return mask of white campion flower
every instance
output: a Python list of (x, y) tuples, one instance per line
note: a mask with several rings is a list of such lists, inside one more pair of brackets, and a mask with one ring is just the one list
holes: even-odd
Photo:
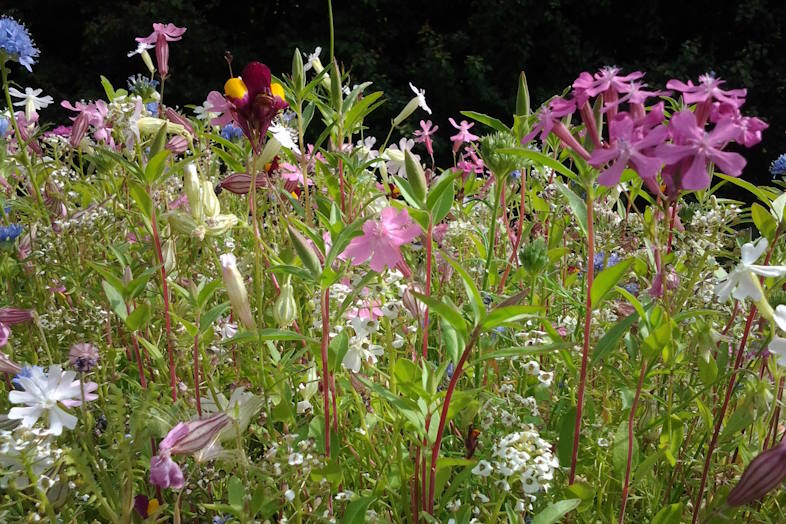
[(355, 373), (359, 372), (363, 359), (372, 363), (377, 363), (377, 357), (383, 354), (384, 350), (382, 346), (372, 344), (367, 338), (354, 336), (350, 339), (349, 348), (342, 361), (343, 367)]
[(99, 386), (94, 382), (89, 382), (81, 385), (74, 371), (63, 371), (60, 365), (54, 365), (45, 373), (41, 367), (26, 368), (14, 379), (24, 391), (13, 390), (9, 394), (9, 401), (13, 404), (26, 404), (28, 407), (13, 407), (8, 414), (8, 418), (14, 420), (22, 420), (22, 426), (31, 428), (46, 412), (49, 426), (48, 433), (55, 436), (59, 436), (65, 428), (73, 430), (78, 419), (60, 406), (71, 407), (81, 406), (83, 389), (85, 401), (93, 401), (98, 397), (93, 393)]
[(294, 141), (288, 128), (280, 123), (274, 123), (268, 128), (274, 139), (280, 143), (282, 147), (286, 148), (300, 155), (300, 151), (297, 145)]
[(426, 102), (425, 95), (425, 90), (416, 88), (410, 81), (409, 85), (411, 89), (414, 93), (418, 102), (418, 106), (420, 107), (430, 115), (432, 112), (428, 106)]
[(29, 87), (26, 87), (24, 93), (12, 87), (9, 87), (8, 92), (13, 97), (21, 100), (18, 102), (13, 102), (13, 106), (25, 108), (25, 115), (28, 121), (31, 119), (31, 115), (39, 110), (47, 107), (53, 103), (54, 99), (50, 96), (38, 96), (42, 93), (42, 89), (33, 89)]
[(778, 277), (786, 274), (786, 266), (767, 266), (754, 264), (766, 250), (768, 246), (767, 238), (761, 237), (754, 243), (745, 243), (741, 249), (741, 261), (716, 288), (715, 292), (721, 302), (727, 302), (730, 296), (738, 300), (750, 298), (755, 302), (760, 302), (765, 298), (757, 276), (772, 277)]
[(323, 67), (319, 57), (323, 48), (319, 47), (315, 48), (314, 52), (308, 55), (304, 53), (305, 61), (303, 70), (306, 72), (313, 68), (318, 75), (322, 71)]
[(432, 113), (425, 100), (425, 90), (421, 90), (416, 87), (410, 82), (409, 85), (415, 95), (406, 105), (397, 116), (393, 119), (392, 123), (393, 127), (397, 127), (399, 125), (405, 120), (419, 107), (425, 111), (430, 115)]

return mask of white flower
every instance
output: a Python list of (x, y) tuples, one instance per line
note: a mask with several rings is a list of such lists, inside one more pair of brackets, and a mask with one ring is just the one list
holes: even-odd
[(357, 316), (350, 320), (350, 325), (353, 329), (358, 337), (365, 338), (377, 331), (379, 324), (376, 320)]
[(300, 155), (300, 151), (293, 139), (288, 128), (278, 123), (275, 123), (268, 128), (274, 139), (280, 143), (282, 147), (286, 148)]
[(433, 113), (428, 106), (425, 99), (425, 90), (420, 90), (416, 87), (410, 82), (409, 85), (412, 90), (416, 96), (418, 100), (418, 105), (425, 111), (429, 114)]
[(129, 58), (137, 54), (141, 54), (149, 50), (154, 49), (155, 45), (145, 43), (143, 42), (139, 42), (136, 49), (126, 53)]
[(98, 385), (92, 381), (80, 387), (80, 381), (75, 379), (76, 375), (74, 371), (63, 372), (59, 365), (51, 367), (47, 374), (39, 367), (26, 368), (29, 372), (22, 371), (15, 380), (25, 391), (14, 390), (9, 393), (9, 401), (14, 404), (26, 404), (28, 407), (13, 407), (8, 414), (8, 419), (21, 419), (24, 427), (31, 428), (46, 411), (48, 416), (49, 428), (48, 433), (57, 436), (61, 434), (64, 427), (68, 429), (73, 429), (78, 419), (59, 406), (74, 407), (82, 404), (82, 389), (84, 389), (84, 398), (88, 401), (95, 400), (98, 396), (92, 393), (97, 389)]
[(541, 485), (538, 479), (537, 472), (533, 469), (529, 469), (521, 475), (521, 479), (522, 487), (525, 493), (529, 494), (537, 492), (541, 489)]
[(384, 353), (382, 346), (371, 344), (369, 340), (364, 337), (353, 337), (350, 341), (349, 348), (342, 361), (343, 367), (350, 370), (355, 373), (359, 372), (363, 360), (367, 360), (373, 364), (377, 362), (377, 357)]
[(30, 120), (33, 113), (39, 110), (47, 107), (55, 101), (51, 96), (38, 97), (42, 93), (42, 89), (33, 89), (29, 87), (25, 87), (25, 92), (23, 93), (13, 87), (9, 87), (8, 92), (12, 96), (21, 100), (18, 102), (13, 102), (13, 106), (21, 107), (25, 107), (25, 115), (28, 120)]
[(319, 46), (315, 48), (314, 52), (308, 55), (303, 54), (306, 58), (303, 70), (305, 72), (309, 71), (312, 67), (316, 66), (315, 69), (318, 74), (322, 69), (322, 65), (319, 57), (322, 50)]
[(540, 366), (538, 362), (534, 360), (532, 360), (525, 365), (525, 368), (528, 374), (533, 375), (538, 375), (540, 371)]
[(202, 105), (196, 106), (193, 110), (198, 120), (210, 120), (218, 116), (219, 113), (210, 111), (213, 107), (209, 101), (205, 100)]
[(473, 474), (484, 477), (488, 477), (493, 470), (492, 466), (488, 461), (484, 460), (480, 460), (477, 464), (471, 471)]
[(541, 371), (538, 375), (538, 379), (540, 383), (547, 387), (552, 385), (553, 377), (553, 372), (549, 372)]
[(300, 453), (295, 452), (295, 453), (290, 454), (288, 458), (288, 464), (292, 466), (299, 465), (303, 463), (304, 458), (302, 454)]
[(754, 243), (746, 243), (741, 247), (741, 262), (732, 272), (727, 275), (725, 280), (719, 283), (715, 291), (720, 301), (727, 302), (730, 296), (738, 300), (750, 298), (755, 302), (761, 301), (764, 295), (757, 275), (768, 277), (778, 277), (786, 274), (786, 266), (766, 266), (753, 264), (766, 250), (768, 246), (767, 238), (761, 237)]
[(284, 494), (285, 499), (289, 502), (293, 501), (295, 497), (295, 494), (293, 490), (289, 489), (287, 489)]

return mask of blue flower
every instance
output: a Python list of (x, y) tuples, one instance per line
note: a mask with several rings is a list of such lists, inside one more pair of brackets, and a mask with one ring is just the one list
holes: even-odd
[(0, 118), (0, 138), (4, 138), (8, 132), (10, 125), (10, 123), (8, 119), (4, 118)]
[(599, 272), (604, 269), (617, 265), (621, 260), (619, 256), (613, 253), (609, 256), (604, 266), (605, 252), (599, 252), (594, 255), (593, 263), (595, 272)]
[(29, 33), (24, 25), (9, 17), (2, 17), (0, 20), (0, 60), (10, 59), (18, 62), (31, 72), (32, 72), (31, 66), (35, 63), (35, 58), (39, 56), (39, 51), (34, 45)]
[(229, 516), (214, 516), (212, 522), (212, 524), (225, 524), (231, 521), (233, 517)]
[(146, 109), (152, 114), (155, 115), (158, 113), (158, 109), (159, 105), (158, 102), (149, 102), (145, 104)]
[(222, 128), (220, 133), (222, 137), (228, 140), (232, 141), (240, 138), (243, 136), (243, 132), (241, 128), (232, 124), (228, 124)]
[(786, 153), (780, 155), (776, 160), (772, 162), (770, 168), (770, 172), (774, 178), (778, 176), (786, 174)]
[[(12, 379), (12, 383), (18, 387), (22, 388), (21, 384), (19, 381), (20, 378), (32, 378), (34, 370), (40, 370), (42, 373), (44, 369), (39, 366), (24, 366), (18, 374)], [(43, 374), (46, 375), (46, 373)]]
[(513, 181), (518, 181), (521, 177), (521, 171), (519, 170), (515, 170), (511, 172), (509, 176), (512, 182)]
[(636, 296), (639, 294), (640, 290), (640, 286), (635, 282), (630, 282), (623, 285), (623, 288), (633, 295)]
[(8, 226), (0, 226), (0, 242), (9, 241), (13, 241), (19, 236), (20, 236), (23, 230), (22, 226), (19, 224), (12, 224)]

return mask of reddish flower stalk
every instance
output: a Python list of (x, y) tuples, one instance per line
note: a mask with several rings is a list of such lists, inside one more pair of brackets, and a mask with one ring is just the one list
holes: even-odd
[(329, 404), (330, 388), (328, 364), (328, 351), (330, 324), (329, 313), (329, 288), (324, 290), (320, 303), (321, 307), (322, 325), (321, 355), (322, 363), (322, 387), (324, 416), (325, 446), (325, 453), (328, 458), (330, 455), (330, 413)]
[[(425, 296), (430, 297), (431, 293), (431, 282), (433, 239), (433, 225), (430, 219), (426, 234), (426, 269), (425, 267), (426, 276), (424, 294)], [(428, 349), (429, 327), (429, 308), (426, 304), (424, 313), (423, 322), (422, 356), (423, 360), (427, 359)]]
[(669, 223), (669, 232), (667, 244), (667, 248), (666, 252), (668, 255), (671, 251), (673, 239), (673, 232), (675, 224), (676, 215), (677, 209), (676, 200), (672, 207), (672, 211)]
[(634, 434), (633, 430), (635, 414), (638, 404), (647, 367), (646, 361), (642, 356), (642, 363), (636, 391), (629, 415), (628, 424), (628, 444), (626, 468), (622, 497), (621, 507), (619, 519), (619, 524), (623, 524), (628, 496), (629, 487), (632, 464), (632, 458)]
[[(467, 345), (460, 358), (452, 377), (447, 387), (442, 409), (440, 416), (436, 439), (432, 448), (428, 496), (428, 503), (425, 509), (433, 515), (435, 492), (437, 462), (446, 423), (449, 406), (457, 382), (462, 373), (465, 364), (471, 351), (476, 343), (480, 334), (480, 327), (478, 326), (473, 332)], [(425, 483), (425, 477), (421, 480)]]
[(513, 266), (514, 262), (518, 265), (517, 260), (518, 249), (522, 240), (524, 220), (523, 219), (525, 212), (526, 177), (526, 171), (522, 170), (521, 179), (521, 195), (518, 225), (511, 256), (503, 274), (498, 289), (499, 294), (503, 291), (506, 281)]
[(574, 483), (582, 416), (589, 348), (590, 340), (592, 311), (591, 296), (591, 289), (594, 278), (594, 238), (593, 215), (593, 201), (589, 190), (587, 196), (587, 240), (588, 244), (587, 265), (587, 287), (585, 313), (584, 334), (579, 385), (577, 397), (577, 407), (573, 439), (573, 445), (569, 478), (569, 485)]
[(167, 348), (169, 364), (170, 386), (172, 398), (175, 402), (177, 398), (176, 381), (176, 374), (174, 358), (174, 348), (172, 342), (173, 338), (172, 336), (170, 312), (169, 296), (166, 272), (157, 223), (156, 209), (154, 205), (151, 212), (151, 222), (155, 251), (157, 262), (160, 266), (160, 271), (162, 283), (162, 289), (165, 313), (165, 324), (167, 339)]
[[(199, 356), (199, 336), (198, 332), (194, 335), (193, 358), (193, 372), (195, 396), (197, 412), (200, 418), (202, 416), (200, 392)], [(199, 325), (199, 316), (197, 316), (196, 322), (197, 328)]]

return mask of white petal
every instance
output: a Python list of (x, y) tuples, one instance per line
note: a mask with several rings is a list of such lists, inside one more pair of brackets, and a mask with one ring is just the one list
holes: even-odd
[(781, 222), (783, 219), (784, 209), (786, 206), (786, 193), (783, 193), (777, 198), (772, 202), (771, 206), (775, 217), (777, 222)]
[(741, 261), (743, 265), (747, 266), (752, 264), (757, 261), (767, 248), (768, 242), (765, 237), (761, 237), (754, 243), (747, 243), (742, 246), (741, 251)]
[(718, 297), (721, 302), (726, 302), (728, 301), (733, 290), (737, 283), (737, 279), (733, 273), (724, 281), (719, 283), (715, 289), (715, 293)]
[(733, 297), (739, 300), (743, 300), (749, 297), (755, 302), (761, 300), (763, 294), (757, 277), (751, 272), (746, 272), (741, 274), (736, 288), (733, 293)]
[(49, 433), (56, 436), (61, 434), (63, 427), (70, 429), (75, 429), (77, 418), (58, 407), (55, 408), (48, 410), (49, 416), (50, 428)]
[[(786, 306), (782, 305), (778, 305), (775, 310), (773, 317), (773, 319), (782, 331), (786, 331)], [(783, 341), (784, 347), (784, 352), (783, 354), (786, 358), (786, 339), (780, 339), (779, 337), (775, 337), (775, 338)]]
[(786, 274), (786, 266), (773, 266), (753, 265), (749, 265), (745, 268), (759, 275), (767, 277), (778, 277)]
[(16, 407), (12, 408), (7, 415), (9, 419), (22, 419), (22, 425), (26, 427), (32, 427), (40, 417), (43, 411), (41, 407), (34, 406), (32, 407)]

